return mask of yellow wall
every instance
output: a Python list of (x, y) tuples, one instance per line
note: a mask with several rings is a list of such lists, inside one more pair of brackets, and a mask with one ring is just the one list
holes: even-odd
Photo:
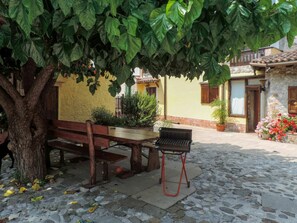
[[(201, 87), (202, 79), (199, 80), (195, 79), (191, 82), (185, 78), (173, 78), (175, 77), (167, 78), (167, 116), (185, 118), (195, 119), (199, 120), (216, 121), (211, 117), (212, 109), (210, 104), (201, 104)], [(157, 89), (157, 96), (159, 107), (160, 115), (164, 115), (164, 79), (165, 78), (161, 77)], [(229, 117), (226, 121), (229, 123), (241, 124), (246, 125), (246, 119), (237, 117)], [(223, 87), (221, 85), (219, 92), (220, 98), (222, 98), (222, 94), (224, 94), (224, 98), (228, 101), (228, 82), (226, 82), (224, 86), (224, 92), (222, 92)], [(144, 92), (146, 87), (145, 84), (137, 84), (137, 92)], [(237, 76), (246, 76), (254, 73), (249, 73), (247, 74), (240, 74)], [(150, 84), (150, 87), (156, 86), (154, 84)]]
[(115, 98), (109, 95), (108, 88), (109, 80), (104, 78), (105, 77), (100, 77), (100, 85), (94, 95), (90, 93), (88, 88), (86, 82), (76, 83), (76, 78), (73, 74), (71, 77), (67, 78), (59, 77), (58, 82), (60, 83), (59, 92), (59, 119), (64, 120), (75, 121), (79, 121), (83, 122), (86, 120), (91, 119), (91, 112), (93, 108), (103, 106), (114, 114), (115, 110)]
[[(201, 90), (200, 86), (201, 80), (194, 79), (192, 82), (182, 77), (178, 78), (170, 77), (172, 78), (167, 78), (167, 115), (170, 116), (198, 119), (208, 120), (212, 120), (211, 113), (212, 111), (209, 104), (201, 104)], [(164, 79), (161, 79), (160, 86), (164, 86)]]

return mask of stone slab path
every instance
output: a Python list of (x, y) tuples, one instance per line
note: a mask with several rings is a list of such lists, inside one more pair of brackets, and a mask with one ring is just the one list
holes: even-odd
[[(8, 218), (10, 222), (42, 222), (47, 223), (70, 222), (84, 222), (81, 220), (89, 220), (95, 222), (130, 222), (134, 223), (141, 222), (191, 222), (206, 223), (241, 222), (264, 223), (297, 223), (297, 145), (259, 140), (255, 134), (246, 134), (225, 132), (221, 133), (208, 129), (192, 127), (194, 142), (187, 163), (199, 166), (202, 170), (202, 174), (191, 180), (191, 186), (195, 191), (188, 196), (167, 209), (162, 209), (128, 194), (122, 193), (111, 187), (100, 185), (90, 190), (81, 187), (83, 182), (78, 182), (75, 173), (75, 164), (68, 164), (73, 166), (73, 171), (68, 171), (64, 168), (57, 170), (63, 172), (53, 184), (47, 184), (41, 191), (35, 192), (28, 191), (23, 194), (17, 194), (6, 198), (1, 195), (12, 185), (6, 183), (13, 177), (13, 173), (8, 167), (11, 161), (5, 160), (3, 166), (3, 172), (0, 176), (0, 184), (5, 184), (5, 187), (0, 189), (0, 219)], [(36, 202), (31, 202), (31, 197), (43, 196), (43, 200)], [(64, 191), (72, 189), (76, 193), (64, 195)], [(174, 161), (177, 157), (171, 157), (169, 161)], [(94, 212), (88, 212), (93, 207)], [(179, 126), (188, 128), (188, 126)]]

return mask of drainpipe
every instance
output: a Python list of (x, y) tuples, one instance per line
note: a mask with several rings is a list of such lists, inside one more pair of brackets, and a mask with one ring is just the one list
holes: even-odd
[(266, 99), (265, 95), (265, 91), (261, 91), (260, 98), (261, 103), (260, 101), (261, 104), (260, 109), (260, 119), (263, 119), (265, 115), (265, 97)]
[(165, 74), (164, 79), (164, 120), (167, 120), (167, 78)]

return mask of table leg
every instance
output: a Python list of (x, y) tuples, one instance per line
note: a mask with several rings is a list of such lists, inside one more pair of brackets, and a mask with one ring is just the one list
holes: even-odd
[(155, 148), (150, 148), (149, 150), (148, 163), (147, 170), (148, 172), (153, 170), (158, 169), (160, 168), (159, 153)]
[(142, 150), (141, 145), (131, 145), (131, 149), (132, 149), (130, 161), (131, 167), (131, 171), (134, 173), (138, 173), (142, 172), (142, 154), (141, 156)]

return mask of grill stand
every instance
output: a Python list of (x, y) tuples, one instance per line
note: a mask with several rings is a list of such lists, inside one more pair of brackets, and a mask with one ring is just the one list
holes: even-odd
[[(190, 182), (188, 181), (188, 177), (186, 171), (186, 152), (178, 153), (171, 153), (167, 152), (167, 153), (161, 150), (162, 154), (162, 164), (161, 173), (161, 177), (159, 180), (160, 185), (162, 182), (163, 194), (170, 197), (177, 197), (179, 194), (182, 181), (183, 175), (185, 175), (185, 177), (188, 189), (190, 186)], [(168, 154), (179, 155), (182, 163), (182, 168), (179, 181), (178, 184), (178, 188), (176, 193), (175, 194), (167, 192), (166, 187), (166, 179), (165, 160), (165, 155)]]

